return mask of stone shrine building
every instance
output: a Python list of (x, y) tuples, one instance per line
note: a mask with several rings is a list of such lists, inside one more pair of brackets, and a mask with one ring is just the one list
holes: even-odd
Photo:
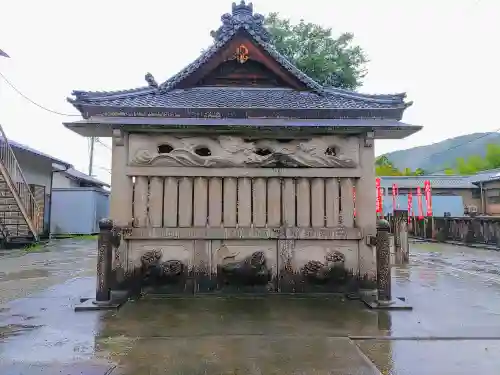
[(405, 94), (368, 95), (321, 85), (299, 70), (273, 47), (269, 34), (263, 26), (263, 16), (253, 13), (253, 5), (242, 3), (232, 5), (232, 13), (222, 15), (222, 24), (213, 35), (216, 42), (197, 59), (165, 82), (157, 82), (149, 72), (146, 76), (147, 86), (127, 90), (103, 92), (74, 91), (70, 102), (81, 112), (83, 120), (64, 124), (70, 129), (86, 137), (113, 137), (110, 217), (123, 237), (113, 257), (114, 288), (161, 288), (165, 293), (262, 292), (357, 292), (363, 289), (375, 289), (376, 261), (372, 238), (376, 233), (374, 139), (401, 139), (422, 128), (400, 122), (404, 111), (411, 103), (405, 102)]

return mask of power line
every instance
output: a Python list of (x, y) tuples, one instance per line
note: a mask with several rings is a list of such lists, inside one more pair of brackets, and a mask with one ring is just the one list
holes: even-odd
[(111, 170), (108, 168), (103, 167), (99, 166), (95, 166), (95, 168), (103, 170), (107, 172), (111, 175)]
[[(500, 132), (500, 128), (499, 128), (475, 138), (471, 139), (467, 141), (453, 146), (441, 151), (433, 153), (424, 158), (419, 161), (423, 161), (428, 160), (437, 155), (439, 155), (458, 148), (468, 144), (476, 141), (480, 139), (488, 137), (491, 133), (496, 133)], [(443, 168), (445, 169), (441, 169), (432, 171), (426, 171), (426, 174), (430, 174), (439, 172), (447, 170), (449, 168)]]
[(36, 106), (48, 112), (59, 115), (63, 116), (76, 117), (81, 117), (81, 115), (73, 114), (68, 114), (49, 109), (40, 104), (39, 104), (24, 94), (13, 84), (0, 72), (0, 76), (4, 79), (7, 84), (21, 96)]
[[(500, 131), (500, 128), (497, 129), (493, 131), (482, 135), (473, 139), (468, 140), (470, 141), (464, 142), (459, 144), (442, 151), (435, 153), (432, 154), (425, 158), (423, 160), (427, 160), (433, 157), (433, 156), (442, 154), (468, 144), (476, 141), (480, 139), (488, 137), (491, 133), (496, 133)], [(447, 171), (446, 170), (450, 168), (443, 168), (445, 169), (434, 170), (436, 171), (428, 172), (428, 174)]]
[(101, 141), (97, 136), (95, 139), (95, 140), (97, 143), (103, 146), (109, 150), (111, 151), (112, 150), (110, 146)]

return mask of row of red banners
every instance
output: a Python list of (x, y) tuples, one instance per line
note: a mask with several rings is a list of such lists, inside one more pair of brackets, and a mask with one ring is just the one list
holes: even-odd
[[(430, 217), (432, 216), (432, 194), (430, 182), (429, 180), (424, 180), (424, 191), (426, 202), (426, 209), (425, 216)], [(376, 178), (376, 211), (377, 215), (383, 216), (383, 197), (380, 178)], [(422, 191), (421, 187), (417, 187), (416, 192), (417, 196), (418, 212), (418, 219), (420, 220), (424, 219), (424, 214), (422, 204)], [(397, 184), (392, 184), (392, 190), (393, 214), (397, 207), (399, 210), (399, 203), (397, 203), (397, 196), (399, 196), (399, 190)], [(410, 221), (411, 216), (415, 217), (415, 213), (413, 207), (413, 197), (411, 189), (408, 194), (408, 205), (407, 209), (408, 215), (408, 220)]]

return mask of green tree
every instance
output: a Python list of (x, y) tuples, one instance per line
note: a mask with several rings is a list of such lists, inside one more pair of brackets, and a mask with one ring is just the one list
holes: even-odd
[(298, 24), (294, 24), (288, 19), (280, 18), (278, 13), (274, 12), (265, 17), (264, 25), (271, 34), (271, 42), (279, 52), (287, 58), (306, 74), (324, 86), (332, 86), (345, 89), (354, 89), (360, 86), (366, 73), (365, 65), (368, 61), (363, 49), (353, 43), (354, 37), (352, 33), (343, 33), (337, 37), (332, 36), (332, 28), (323, 28), (322, 26), (301, 20)]
[(486, 151), (485, 160), (489, 169), (499, 168), (500, 166), (500, 145), (496, 144), (488, 144), (487, 147)]
[(376, 174), (378, 176), (421, 176), (427, 174), (422, 168), (417, 168), (414, 172), (410, 168), (406, 168), (402, 171), (398, 170), (388, 158), (384, 155), (376, 158), (375, 162)]
[(393, 165), (393, 163), (385, 156), (381, 156), (375, 159), (376, 176), (399, 176), (403, 174)]

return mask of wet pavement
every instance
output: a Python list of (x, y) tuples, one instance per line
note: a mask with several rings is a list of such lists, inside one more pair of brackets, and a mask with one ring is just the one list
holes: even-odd
[(164, 374), (390, 374), (398, 375), (497, 374), (500, 367), (500, 252), (437, 244), (412, 244), (410, 265), (393, 268), (393, 295), (404, 296), (414, 309), (410, 311), (375, 311), (367, 309), (360, 302), (339, 298), (300, 297), (234, 298), (196, 297), (190, 298), (146, 298), (128, 303), (117, 312), (74, 312), (73, 308), (80, 297), (93, 296), (95, 288), (95, 242), (66, 240), (43, 253), (0, 255), (0, 324), (0, 374), (12, 375), (53, 374), (123, 375)]

